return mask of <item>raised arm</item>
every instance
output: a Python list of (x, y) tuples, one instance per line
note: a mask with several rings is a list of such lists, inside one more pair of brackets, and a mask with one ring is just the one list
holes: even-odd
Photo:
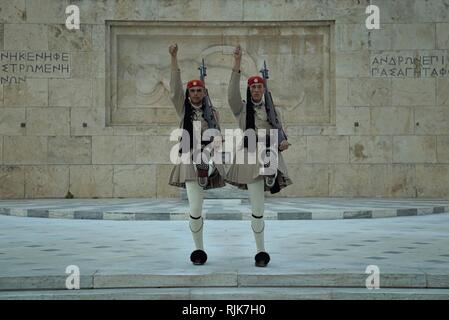
[(240, 77), (241, 73), (240, 72), (241, 60), (242, 54), (240, 44), (234, 49), (234, 65), (232, 71), (228, 89), (228, 102), (234, 115), (237, 116), (242, 112), (243, 106), (240, 90)]
[(170, 90), (170, 98), (174, 106), (179, 117), (182, 117), (184, 110), (184, 99), (185, 99), (183, 90), (182, 85), (180, 69), (179, 68), (177, 58), (178, 47), (177, 44), (169, 46), (169, 52), (171, 56), (171, 67)]

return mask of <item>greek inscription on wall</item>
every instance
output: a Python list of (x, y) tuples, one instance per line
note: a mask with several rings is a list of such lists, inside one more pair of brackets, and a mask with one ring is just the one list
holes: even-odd
[(12, 85), (21, 83), (26, 81), (27, 78), (67, 78), (71, 76), (71, 57), (70, 53), (64, 52), (55, 52), (37, 51), (33, 52), (21, 51), (0, 51), (0, 84)]
[(372, 77), (391, 77), (395, 78), (400, 77), (414, 78), (425, 77), (449, 77), (449, 65), (448, 67), (449, 58), (445, 51), (421, 51), (418, 53), (392, 52), (384, 52), (371, 55), (370, 69)]

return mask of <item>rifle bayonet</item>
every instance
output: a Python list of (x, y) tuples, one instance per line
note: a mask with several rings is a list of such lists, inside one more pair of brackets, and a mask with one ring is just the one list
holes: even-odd
[(202, 63), (198, 69), (200, 70), (200, 78), (203, 82), (203, 83), (205, 82), (205, 78), (207, 75), (206, 71), (207, 67), (206, 68), (204, 61), (204, 57), (202, 60)]

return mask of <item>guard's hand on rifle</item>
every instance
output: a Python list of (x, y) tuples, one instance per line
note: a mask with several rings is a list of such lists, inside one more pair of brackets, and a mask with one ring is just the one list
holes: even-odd
[(169, 52), (172, 57), (176, 57), (177, 56), (178, 48), (177, 44), (173, 44), (175, 45), (170, 45), (169, 48)]
[(284, 150), (288, 149), (289, 145), (290, 145), (287, 140), (283, 140), (279, 145), (279, 149), (280, 151), (284, 151)]

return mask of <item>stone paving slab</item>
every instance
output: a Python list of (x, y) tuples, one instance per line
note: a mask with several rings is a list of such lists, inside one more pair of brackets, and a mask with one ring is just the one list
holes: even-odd
[[(0, 215), (41, 218), (85, 219), (100, 220), (183, 220), (187, 218), (189, 209), (187, 201), (172, 199), (163, 200), (158, 199), (30, 199), (26, 200), (0, 200)], [(449, 211), (449, 200), (435, 199), (355, 199), (333, 198), (266, 198), (265, 216), (266, 220), (318, 220), (341, 219), (363, 219), (441, 214)], [(205, 219), (212, 220), (250, 220), (251, 214), (251, 208), (248, 199), (205, 199), (203, 209)]]
[[(271, 274), (261, 275), (253, 274), (239, 275), (239, 285), (243, 287), (265, 287), (269, 286), (278, 287), (351, 287), (366, 288), (366, 282), (367, 275), (364, 273), (350, 273), (346, 271), (339, 270), (335, 270), (333, 274), (321, 269), (319, 273), (287, 274)], [(380, 283), (382, 283), (382, 288), (427, 288), (426, 277), (425, 273), (387, 273), (383, 272), (380, 278)], [(440, 276), (445, 278), (444, 274)]]
[(237, 274), (232, 272), (212, 272), (210, 273), (192, 274), (187, 273), (177, 274), (96, 274), (94, 277), (94, 288), (143, 288), (182, 287), (237, 287)]
[[(34, 275), (22, 276), (0, 276), (0, 291), (9, 290), (33, 290), (62, 289), (66, 289), (66, 284), (67, 274), (61, 274), (57, 275), (40, 275), (32, 276)], [(93, 281), (93, 275), (80, 275), (80, 288), (89, 289), (94, 288)]]

